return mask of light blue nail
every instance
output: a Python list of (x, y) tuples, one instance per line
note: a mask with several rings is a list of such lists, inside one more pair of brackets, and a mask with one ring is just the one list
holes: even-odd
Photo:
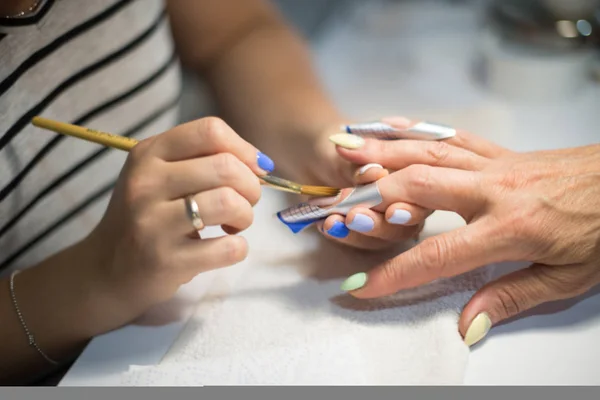
[(391, 224), (396, 224), (403, 225), (410, 221), (412, 217), (411, 213), (405, 210), (404, 210), (398, 209), (400, 210), (395, 210), (393, 214), (387, 221)]
[(347, 225), (349, 229), (359, 232), (364, 233), (372, 231), (374, 228), (374, 221), (368, 216), (360, 213), (355, 215), (352, 221)]
[(261, 152), (260, 151), (257, 155), (257, 162), (259, 167), (263, 170), (269, 173), (273, 171), (275, 167), (274, 163), (271, 158), (270, 158)]
[(330, 236), (340, 239), (347, 237), (349, 234), (349, 230), (344, 223), (340, 222), (341, 221), (336, 221), (334, 224), (327, 232)]

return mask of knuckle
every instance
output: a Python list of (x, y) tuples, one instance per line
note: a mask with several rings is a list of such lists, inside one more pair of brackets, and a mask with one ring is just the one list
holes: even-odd
[(405, 170), (407, 178), (407, 184), (417, 189), (425, 190), (429, 189), (431, 185), (430, 176), (430, 167), (424, 165), (416, 164), (408, 167)]
[(511, 167), (508, 171), (504, 171), (496, 176), (495, 181), (496, 185), (499, 187), (501, 191), (513, 191), (520, 188), (524, 186), (526, 180), (524, 172), (520, 169), (515, 168), (517, 167)]
[(432, 165), (437, 166), (441, 165), (449, 158), (450, 154), (450, 145), (444, 142), (432, 142), (427, 144), (426, 153)]
[(224, 255), (227, 263), (230, 264), (236, 263), (244, 260), (248, 253), (248, 246), (247, 242), (244, 237), (238, 236), (230, 236), (225, 243), (224, 250)]
[(446, 252), (445, 250), (447, 247), (446, 243), (443, 239), (437, 238), (430, 238), (423, 241), (420, 246), (416, 247), (420, 250), (414, 256), (419, 258), (416, 260), (427, 273), (433, 276), (443, 276), (446, 265), (446, 260), (444, 256)]
[(141, 140), (134, 146), (129, 150), (127, 157), (129, 162), (135, 165), (142, 161), (147, 155), (149, 150), (156, 142), (157, 137), (152, 137)]
[(238, 202), (238, 204), (232, 212), (229, 218), (231, 221), (235, 221), (236, 225), (241, 229), (245, 229), (249, 227), (252, 223), (254, 217), (252, 208), (247, 202), (242, 200)]
[(240, 176), (240, 162), (233, 154), (229, 153), (218, 153), (214, 158), (214, 165), (216, 172), (221, 180), (225, 182), (230, 182), (236, 180), (236, 178)]
[(381, 271), (381, 278), (385, 285), (391, 287), (393, 286), (395, 282), (403, 282), (403, 275), (402, 270), (395, 259), (392, 259), (383, 264)]
[(238, 193), (233, 189), (228, 187), (224, 187), (219, 190), (218, 195), (218, 207), (221, 212), (225, 212), (230, 213), (238, 208), (240, 201), (240, 197)]
[(151, 197), (156, 193), (157, 179), (156, 175), (152, 174), (132, 174), (128, 179), (124, 192), (125, 202), (130, 206), (135, 206), (134, 209), (140, 208), (141, 204), (148, 202)]
[(199, 125), (200, 135), (204, 137), (205, 139), (214, 143), (220, 143), (226, 140), (227, 134), (227, 130), (228, 126), (223, 120), (217, 117), (206, 117), (201, 120), (201, 124)]
[(526, 256), (530, 258), (538, 255), (547, 253), (552, 245), (551, 241), (548, 241), (548, 231), (545, 227), (543, 222), (539, 222), (540, 218), (539, 208), (531, 205), (521, 207), (520, 205), (508, 214), (501, 225), (508, 240), (513, 242), (520, 251), (521, 255)]
[(262, 191), (260, 183), (258, 179), (255, 179), (255, 183), (250, 191), (247, 199), (251, 206), (255, 206), (259, 202), (262, 195)]
[(502, 286), (497, 288), (496, 293), (499, 308), (498, 313), (506, 318), (516, 315), (520, 313), (525, 309), (520, 298), (517, 294), (518, 290), (516, 286), (512, 285)]
[(554, 294), (560, 298), (566, 298), (579, 295), (585, 293), (589, 289), (590, 275), (581, 271), (577, 266), (557, 267), (548, 267), (544, 266), (535, 269), (535, 274), (538, 280)]

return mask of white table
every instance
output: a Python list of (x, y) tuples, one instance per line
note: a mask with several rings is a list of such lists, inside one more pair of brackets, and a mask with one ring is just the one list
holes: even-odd
[[(336, 28), (326, 35), (315, 49), (316, 59), (325, 82), (342, 108), (352, 117), (361, 118), (390, 114), (427, 117), (461, 125), (515, 150), (529, 150), (581, 145), (600, 141), (600, 86), (590, 83), (588, 88), (571, 97), (535, 103), (500, 99), (474, 83), (470, 69), (478, 35), (474, 34), (476, 21), (472, 9), (430, 7), (425, 11), (417, 5), (410, 5), (396, 10), (385, 10), (385, 15), (394, 23), (376, 37), (372, 29), (356, 33)], [(533, 314), (494, 328), (487, 339), (473, 349), (466, 374), (465, 384), (572, 384), (595, 385), (600, 383), (597, 367), (600, 356), (600, 289), (579, 299), (540, 307)], [(182, 328), (186, 317), (193, 310), (182, 308), (182, 314), (171, 323), (153, 326), (129, 326), (94, 339), (63, 379), (60, 385), (113, 385), (130, 364), (153, 364), (159, 362)], [(172, 304), (191, 303), (198, 301), (210, 281), (210, 274), (198, 278), (182, 289)], [(505, 273), (519, 266), (507, 266), (498, 270)], [(158, 316), (170, 317), (167, 306)], [(367, 21), (381, 21), (382, 13)], [(424, 18), (440, 23), (423, 24)]]

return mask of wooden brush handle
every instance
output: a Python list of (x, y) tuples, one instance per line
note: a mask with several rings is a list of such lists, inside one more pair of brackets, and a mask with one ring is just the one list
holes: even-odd
[(32, 120), (32, 124), (38, 127), (85, 140), (126, 151), (130, 151), (138, 142), (137, 140), (130, 138), (91, 129), (40, 117), (34, 117)]

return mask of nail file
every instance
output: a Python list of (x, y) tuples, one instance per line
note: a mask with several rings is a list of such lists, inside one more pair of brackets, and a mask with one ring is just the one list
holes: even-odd
[(324, 201), (322, 200), (303, 202), (278, 212), (277, 216), (281, 222), (285, 224), (293, 233), (298, 233), (312, 224), (329, 216), (334, 214), (345, 215), (353, 208), (360, 205), (370, 208), (380, 204), (383, 200), (376, 181), (369, 184), (355, 187), (341, 202), (328, 206), (317, 205)]

